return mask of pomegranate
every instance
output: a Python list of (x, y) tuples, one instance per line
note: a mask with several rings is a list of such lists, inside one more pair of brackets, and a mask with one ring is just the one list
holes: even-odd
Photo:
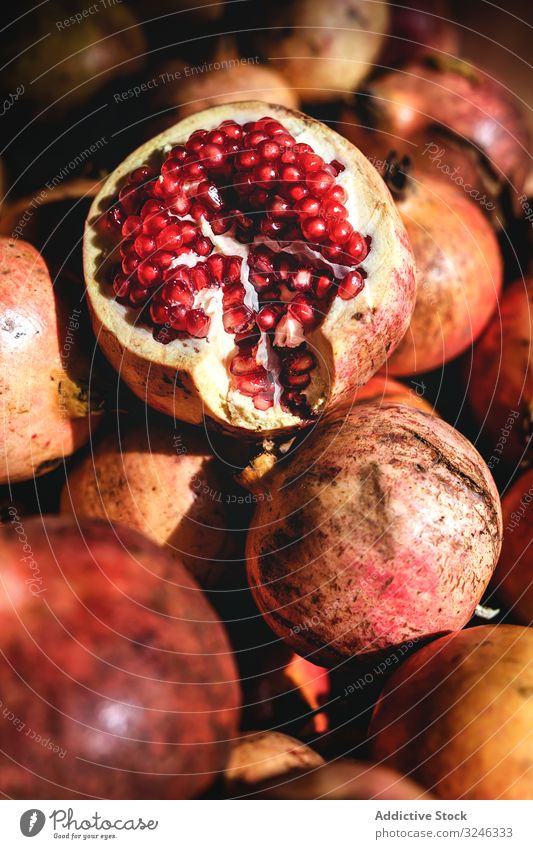
[[(350, 91), (366, 76), (381, 47), (389, 18), (388, 4), (379, 0), (370, 4), (361, 0), (339, 0), (333, 4), (326, 4), (318, 0), (278, 0), (267, 5), (260, 3), (254, 14), (252, 42), (262, 56), (273, 61), (304, 102), (337, 100), (342, 92)], [(251, 33), (247, 30), (245, 34), (248, 42)]]
[(492, 583), (496, 596), (504, 602), (512, 617), (522, 624), (527, 625), (533, 624), (533, 576), (531, 568), (533, 552), (532, 548), (533, 532), (533, 469), (530, 469), (516, 481), (502, 499), (504, 535), (501, 555), (493, 577)]
[(258, 501), (247, 539), (247, 571), (253, 596), (273, 631), (309, 660), (330, 667), (355, 655), (368, 656), (389, 651), (393, 647), (461, 627), (469, 620), (490, 578), (500, 552), (502, 523), (499, 497), (489, 471), (472, 445), (458, 432), (438, 418), (411, 407), (394, 404), (360, 404), (350, 414), (317, 427), (288, 462), (279, 464), (255, 485), (270, 494), (269, 500)]
[(476, 203), (445, 178), (424, 174), (412, 177), (408, 172), (408, 160), (399, 161), (392, 155), (385, 165), (385, 179), (392, 192), (407, 230), (416, 260), (417, 298), (409, 329), (385, 366), (386, 370), (393, 375), (415, 374), (436, 368), (465, 351), (479, 335), (489, 320), (497, 303), (503, 280), (503, 263), (494, 231)]
[(278, 106), (271, 106), (266, 117), (263, 104), (252, 102), (212, 108), (184, 120), (135, 152), (111, 175), (94, 202), (86, 227), (84, 250), (87, 293), (97, 337), (103, 351), (133, 391), (158, 410), (195, 424), (205, 417), (234, 433), (278, 433), (304, 425), (328, 406), (340, 405), (374, 374), (406, 331), (414, 302), (413, 259), (404, 228), (384, 183), (359, 151), (320, 122)]
[(204, 439), (191, 428), (172, 429), (165, 423), (151, 420), (149, 424), (130, 426), (108, 435), (97, 446), (69, 475), (61, 497), (61, 512), (106, 519), (111, 523), (118, 522), (139, 531), (163, 547), (174, 557), (182, 562), (204, 587), (212, 587), (220, 581), (231, 566), (231, 539), (227, 530), (230, 496), (227, 483)]
[(500, 183), (510, 186), (513, 195), (520, 195), (530, 167), (530, 141), (528, 128), (520, 109), (505, 87), (483, 72), (467, 63), (448, 57), (433, 55), (422, 61), (411, 63), (400, 71), (393, 71), (376, 79), (360, 97), (360, 109), (371, 125), (397, 136), (400, 140), (412, 138), (415, 134), (433, 125), (444, 128), (449, 135), (456, 135), (474, 145), (485, 157)]
[(142, 67), (146, 50), (144, 35), (134, 15), (126, 5), (109, 3), (99, 14), (84, 14), (85, 6), (65, 0), (55, 0), (52, 13), (48, 6), (36, 5), (29, 14), (18, 14), (9, 28), (9, 38), (4, 39), (0, 56), (3, 68), (2, 88), (9, 93), (23, 86), (24, 102), (45, 110), (52, 107), (56, 117), (83, 103), (110, 82), (122, 76), (134, 73)]
[(408, 5), (391, 3), (391, 19), (388, 38), (385, 40), (379, 64), (384, 66), (399, 65), (422, 56), (428, 52), (437, 51), (456, 56), (459, 51), (459, 40), (457, 28), (449, 18), (449, 4), (444, 0), (410, 0)]
[(160, 88), (156, 104), (163, 112), (162, 127), (167, 127), (184, 118), (209, 107), (253, 99), (267, 103), (275, 103), (290, 108), (297, 108), (299, 104), (297, 94), (277, 71), (265, 65), (241, 64), (239, 57), (228, 57), (220, 62), (212, 62), (213, 68), (199, 75), (186, 76), (186, 71), (183, 65), (175, 62), (168, 63), (161, 68), (159, 75), (162, 79), (178, 79), (176, 85), (166, 84)]
[(308, 746), (293, 737), (274, 731), (250, 732), (244, 734), (233, 743), (225, 773), (225, 780), (228, 791), (235, 796), (241, 796), (253, 791), (260, 784), (275, 778), (282, 780), (285, 774), (317, 768), (325, 763), (323, 758)]
[(361, 799), (410, 800), (432, 798), (430, 794), (409, 778), (392, 769), (380, 765), (360, 762), (349, 759), (340, 759), (313, 769), (302, 775), (301, 771), (294, 771), (289, 774), (273, 778), (256, 791), (256, 795), (262, 798), (300, 800), (311, 799), (334, 799), (338, 800)]
[(467, 388), (470, 404), (491, 452), (489, 464), (494, 468), (501, 462), (508, 465), (520, 462), (531, 463), (531, 440), (533, 433), (533, 358), (532, 335), (533, 311), (533, 276), (522, 280), (517, 280), (504, 291), (498, 310), (494, 315), (486, 331), (474, 348), (473, 359), (468, 363)]
[(400, 382), (377, 374), (366, 384), (358, 390), (353, 403), (371, 403), (375, 404), (384, 403), (388, 404), (393, 403), (416, 407), (424, 412), (437, 415), (437, 411), (423, 395), (423, 387), (417, 381), (413, 389)]
[(506, 625), (487, 626), (473, 628), (445, 636), (418, 651), (404, 662), (389, 680), (376, 707), (370, 730), (374, 759), (412, 774), (440, 799), (531, 799), (533, 795), (531, 712), (533, 632), (529, 629)]
[(26, 242), (0, 237), (0, 386), (3, 444), (0, 460), (0, 483), (11, 483), (44, 474), (57, 466), (89, 439), (91, 431), (99, 422), (95, 393), (89, 393), (90, 362), (83, 349), (80, 320), (82, 305), (69, 296), (61, 282), (54, 286), (44, 261), (38, 252)]
[(0, 528), (2, 629), (0, 659), (3, 710), (0, 722), (0, 791), (9, 798), (189, 798), (202, 792), (225, 766), (230, 742), (238, 725), (238, 685), (232, 656), (223, 629), (203, 595), (182, 566), (141, 535), (117, 525), (114, 529), (97, 520), (74, 521), (63, 517), (25, 520), (22, 537), (15, 526)]

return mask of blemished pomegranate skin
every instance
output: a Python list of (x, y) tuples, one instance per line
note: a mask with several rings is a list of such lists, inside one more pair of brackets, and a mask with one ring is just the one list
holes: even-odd
[(461, 628), (468, 622), (487, 585), (500, 554), (502, 530), (499, 495), (486, 465), (473, 446), (461, 434), (439, 418), (403, 404), (359, 404), (348, 414), (318, 426), (287, 462), (279, 462), (254, 485), (272, 496), (257, 505), (247, 538), (247, 572), (253, 596), (271, 629), (311, 662), (330, 667), (354, 657), (382, 654), (400, 645)]
[(12, 524), (0, 529), (0, 558), (2, 563), (0, 661), (4, 715), (0, 724), (0, 792), (10, 799), (105, 799), (190, 798), (201, 794), (222, 772), (239, 723), (240, 689), (233, 657), (221, 622), (183, 566), (142, 535), (117, 524), (113, 528), (99, 520), (49, 516), (23, 520), (23, 540)]

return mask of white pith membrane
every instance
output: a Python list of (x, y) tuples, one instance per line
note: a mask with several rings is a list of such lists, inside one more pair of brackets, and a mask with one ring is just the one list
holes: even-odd
[[(317, 414), (328, 401), (332, 376), (332, 366), (329, 341), (322, 338), (322, 323), (346, 322), (346, 313), (361, 312), (365, 317), (372, 311), (373, 275), (380, 271), (389, 233), (383, 238), (380, 228), (383, 212), (382, 198), (378, 197), (374, 206), (354, 191), (354, 174), (350, 172), (351, 163), (335, 143), (335, 134), (315, 133), (312, 120), (304, 121), (303, 116), (263, 104), (254, 104), (258, 112), (251, 116), (248, 103), (241, 116), (238, 104), (221, 115), (220, 108), (201, 114), (201, 122), (185, 121), (181, 133), (179, 124), (165, 143), (143, 158), (131, 156), (121, 167), (120, 181), (115, 183), (115, 194), (135, 168), (148, 164), (157, 172), (173, 146), (185, 144), (192, 133), (200, 129), (211, 131), (229, 118), (241, 125), (271, 115), (272, 121), (279, 121), (298, 143), (305, 142), (328, 164), (334, 160), (346, 168), (335, 177), (335, 185), (345, 188), (347, 219), (354, 231), (369, 239), (370, 249), (362, 264), (336, 265), (304, 241), (278, 242), (257, 233), (252, 244), (242, 244), (230, 232), (215, 236), (207, 219), (201, 219), (201, 232), (213, 242), (212, 254), (242, 257), (241, 281), (245, 291), (244, 303), (256, 312), (259, 304), (258, 292), (250, 281), (247, 258), (251, 248), (261, 244), (275, 253), (283, 252), (297, 257), (301, 264), (330, 272), (338, 282), (351, 270), (363, 271), (364, 281), (363, 291), (352, 300), (344, 300), (334, 293), (325, 317), (321, 316), (317, 326), (303, 332), (299, 323), (284, 316), (271, 334), (261, 332), (255, 360), (268, 371), (273, 394), (273, 405), (267, 409), (257, 409), (251, 396), (234, 387), (234, 379), (229, 370), (231, 362), (240, 350), (232, 333), (226, 331), (223, 325), (222, 288), (205, 288), (195, 294), (193, 309), (202, 309), (211, 320), (206, 339), (183, 334), (164, 345), (152, 338), (153, 326), (143, 322), (142, 309), (137, 309), (137, 318), (131, 318), (133, 307), (115, 299), (107, 276), (107, 315), (114, 314), (108, 324), (118, 328), (117, 319), (122, 319), (117, 337), (124, 348), (143, 349), (156, 362), (180, 368), (185, 360), (191, 373), (195, 358), (203, 361), (193, 378), (202, 392), (202, 382), (208, 380), (219, 398), (213, 405), (228, 422), (256, 430), (274, 430), (301, 422), (302, 416), (281, 404), (283, 388), (278, 377), (286, 350), (295, 348), (305, 339), (305, 348), (315, 356), (316, 364), (310, 372), (310, 384), (302, 390), (309, 413)], [(180, 255), (173, 260), (172, 267), (204, 264), (207, 257), (190, 253)], [(101, 246), (98, 263), (100, 268), (108, 266), (117, 245), (110, 240), (107, 246)], [(299, 293), (282, 287), (282, 298), (285, 302)], [(262, 212), (238, 205), (246, 215), (263, 217)], [(209, 179), (217, 184), (216, 172), (209, 170)], [(188, 213), (174, 220), (192, 220)], [(126, 327), (133, 336), (126, 339)], [(229, 211), (227, 206), (220, 214), (224, 216)]]

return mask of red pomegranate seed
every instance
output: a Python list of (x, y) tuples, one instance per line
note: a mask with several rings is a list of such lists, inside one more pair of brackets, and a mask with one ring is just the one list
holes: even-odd
[(245, 170), (249, 170), (255, 166), (260, 162), (260, 157), (258, 153), (254, 150), (245, 150), (238, 154), (236, 158), (238, 167)]
[(254, 315), (251, 309), (243, 305), (241, 306), (236, 306), (224, 311), (223, 316), (223, 321), (224, 329), (229, 333), (233, 333), (237, 332), (242, 333), (250, 329), (253, 325), (254, 319)]
[(344, 205), (338, 201), (332, 200), (325, 204), (322, 209), (324, 218), (329, 221), (335, 221), (342, 220), (347, 218), (347, 211)]
[(170, 223), (170, 218), (168, 212), (164, 211), (152, 215), (146, 216), (143, 220), (142, 229), (143, 233), (150, 235), (155, 235)]
[(182, 229), (178, 224), (170, 224), (157, 234), (156, 241), (157, 246), (159, 249), (166, 248), (170, 250), (179, 249), (182, 245), (183, 242)]
[(329, 221), (327, 228), (328, 234), (330, 238), (334, 243), (343, 245), (353, 235), (353, 227), (347, 220), (343, 219), (336, 221)]
[(224, 286), (223, 293), (223, 304), (225, 308), (244, 304), (245, 292), (244, 286), (240, 283), (233, 283)]
[(294, 214), (289, 202), (284, 198), (278, 195), (274, 195), (268, 202), (268, 214), (273, 218), (288, 218), (293, 217)]
[(226, 137), (224, 132), (220, 129), (213, 130), (208, 133), (206, 137), (206, 142), (214, 144), (219, 146), (223, 146), (226, 142)]
[(121, 206), (116, 205), (106, 213), (106, 226), (111, 232), (115, 231), (120, 232), (123, 225), (125, 223), (126, 217), (125, 213)]
[(199, 264), (192, 268), (190, 272), (192, 284), (197, 291), (210, 286), (212, 282), (210, 275), (208, 271), (203, 264)]
[(155, 172), (149, 166), (143, 165), (133, 170), (128, 177), (130, 184), (135, 185), (140, 185), (145, 183), (155, 177)]
[(250, 267), (258, 271), (268, 274), (272, 274), (274, 271), (274, 263), (273, 265), (274, 253), (267, 247), (262, 245), (262, 247), (250, 250), (248, 258), (248, 263)]
[(207, 259), (205, 263), (210, 273), (212, 278), (216, 285), (221, 286), (224, 278), (225, 264), (225, 257), (220, 254), (212, 254)]
[(272, 182), (277, 179), (278, 173), (276, 168), (272, 164), (266, 163), (258, 165), (255, 169), (254, 176), (257, 185), (264, 188), (269, 188)]
[(294, 208), (302, 217), (316, 217), (320, 211), (320, 202), (312, 196), (308, 196), (296, 202)]
[(278, 159), (281, 154), (281, 149), (276, 142), (269, 140), (265, 140), (259, 144), (258, 148), (258, 152), (261, 158), (265, 161), (270, 161)]
[(192, 221), (184, 221), (179, 225), (175, 225), (180, 227), (183, 244), (186, 245), (191, 244), (196, 238), (198, 234), (198, 230)]
[(263, 274), (255, 271), (251, 271), (249, 276), (249, 280), (253, 285), (255, 289), (259, 292), (269, 289), (272, 283), (272, 276)]
[(299, 155), (297, 159), (299, 166), (308, 174), (322, 170), (324, 166), (324, 160), (317, 154), (313, 152), (304, 152)]
[(257, 323), (260, 329), (265, 332), (269, 332), (270, 330), (274, 329), (281, 315), (282, 311), (282, 307), (266, 306), (259, 311), (257, 318)]
[(237, 256), (227, 256), (225, 259), (225, 284), (240, 282), (241, 278), (241, 274), (242, 258)]
[(210, 325), (210, 319), (202, 309), (194, 309), (187, 312), (186, 325), (186, 330), (192, 336), (198, 338), (203, 338), (207, 336)]
[(161, 302), (153, 302), (150, 306), (150, 314), (152, 319), (155, 324), (159, 324), (161, 325), (167, 323), (169, 319), (169, 309), (168, 305)]
[(139, 257), (132, 251), (124, 256), (122, 263), (122, 269), (125, 274), (130, 275), (134, 273), (137, 269), (141, 261)]
[(186, 331), (188, 310), (186, 306), (179, 304), (169, 306), (168, 315), (168, 322), (173, 329), (179, 331)]
[(170, 269), (171, 266), (175, 258), (175, 254), (169, 251), (162, 250), (158, 250), (152, 255), (151, 260), (158, 268), (163, 269)]
[(210, 143), (206, 144), (202, 151), (202, 156), (204, 159), (204, 165), (208, 168), (213, 169), (217, 169), (225, 165), (226, 161), (226, 154), (221, 142), (220, 144)]
[(316, 321), (316, 314), (313, 301), (303, 294), (298, 294), (289, 304), (288, 309), (289, 313), (300, 322), (305, 329), (309, 329), (315, 325)]
[(347, 195), (345, 190), (341, 185), (336, 184), (331, 188), (323, 198), (323, 202), (326, 203), (333, 201), (343, 204), (347, 201)]
[(182, 145), (177, 145), (172, 148), (169, 155), (183, 161), (187, 158), (187, 153), (186, 148)]
[(240, 139), (242, 135), (242, 128), (236, 123), (230, 120), (227, 120), (221, 123), (221, 129), (228, 138), (236, 140)]
[(129, 278), (122, 272), (118, 272), (115, 276), (113, 282), (113, 288), (115, 295), (119, 298), (126, 298), (130, 292), (131, 286), (131, 282)]
[(341, 299), (348, 300), (355, 298), (362, 290), (364, 286), (363, 276), (358, 271), (353, 270), (347, 274), (338, 286), (338, 294)]
[(168, 198), (167, 202), (169, 211), (179, 216), (183, 216), (189, 213), (191, 205), (190, 201), (184, 193), (180, 193)]
[(311, 380), (311, 376), (307, 373), (300, 374), (290, 374), (283, 377), (283, 381), (284, 385), (295, 388), (301, 389), (305, 388), (310, 384)]
[(288, 355), (284, 362), (284, 370), (291, 374), (298, 374), (308, 372), (316, 366), (316, 360), (314, 355), (309, 351), (303, 351)]
[(321, 170), (311, 173), (306, 179), (306, 185), (313, 194), (318, 197), (322, 197), (334, 186), (334, 177), (325, 170)]
[(236, 377), (235, 384), (241, 393), (250, 396), (254, 396), (261, 392), (265, 391), (268, 387), (268, 376), (266, 371), (263, 368), (261, 373)]
[(345, 170), (345, 166), (337, 160), (332, 160), (329, 164), (335, 173), (335, 177), (336, 176)]
[(315, 292), (318, 299), (321, 300), (326, 299), (330, 292), (331, 292), (333, 283), (331, 277), (326, 274), (320, 274), (317, 278), (315, 282)]
[(140, 234), (142, 225), (142, 219), (138, 216), (131, 215), (127, 217), (122, 226), (122, 233), (123, 237), (127, 238), (134, 237)]
[(148, 298), (149, 294), (148, 289), (140, 287), (132, 287), (132, 288), (129, 294), (129, 299), (132, 305), (139, 306), (145, 303)]
[(119, 191), (118, 195), (121, 207), (126, 214), (136, 214), (143, 200), (143, 192), (136, 187), (133, 187), (128, 185), (122, 187)]
[(291, 200), (295, 202), (299, 202), (300, 201), (309, 195), (309, 191), (307, 187), (302, 183), (294, 183), (284, 189), (285, 193), (287, 197)]
[(141, 257), (149, 257), (156, 249), (156, 240), (150, 236), (142, 234), (135, 239), (134, 244), (135, 252)]
[(188, 308), (192, 308), (194, 300), (194, 293), (181, 281), (171, 281), (166, 283), (161, 292), (161, 299), (168, 304), (173, 306), (180, 304)]
[(230, 372), (235, 375), (247, 375), (262, 371), (263, 367), (257, 363), (254, 356), (236, 355), (233, 359), (230, 365)]
[(302, 292), (307, 292), (311, 291), (313, 283), (313, 270), (309, 267), (301, 267), (292, 276), (288, 284), (290, 289), (296, 290)]
[(302, 222), (302, 232), (306, 240), (313, 243), (323, 241), (327, 234), (327, 229), (325, 220), (320, 217), (311, 217), (309, 218), (305, 218)]
[(267, 410), (273, 406), (273, 396), (266, 392), (262, 392), (253, 396), (253, 403), (255, 408), (263, 412)]
[(289, 164), (281, 169), (280, 174), (280, 180), (286, 182), (292, 183), (293, 182), (301, 182), (304, 177), (302, 170), (293, 164)]
[(138, 279), (144, 288), (150, 288), (161, 282), (161, 271), (154, 263), (147, 261), (142, 261), (137, 270)]
[(368, 246), (364, 237), (359, 232), (355, 232), (345, 247), (346, 252), (358, 263), (362, 262), (366, 257), (368, 253)]
[(162, 176), (161, 181), (156, 184), (158, 187), (157, 194), (166, 197), (176, 195), (181, 189), (181, 181), (178, 176), (171, 174), (166, 174)]
[(205, 237), (198, 237), (193, 245), (193, 251), (200, 256), (206, 257), (210, 254), (213, 249), (213, 244), (209, 238)]

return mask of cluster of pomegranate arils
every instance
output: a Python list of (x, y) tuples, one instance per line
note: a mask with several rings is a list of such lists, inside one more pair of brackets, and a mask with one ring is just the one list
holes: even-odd
[[(285, 408), (306, 415), (306, 400), (303, 390), (309, 385), (316, 358), (306, 349), (304, 333), (320, 324), (335, 296), (349, 301), (363, 289), (365, 272), (356, 268), (368, 254), (371, 240), (356, 232), (348, 220), (345, 189), (335, 181), (345, 167), (335, 160), (327, 164), (307, 143), (297, 143), (280, 122), (268, 117), (242, 125), (225, 120), (215, 131), (196, 130), (184, 144), (173, 147), (164, 159), (159, 174), (146, 165), (134, 169), (106, 216), (105, 225), (116, 235), (121, 234), (121, 270), (116, 271), (112, 287), (118, 300), (142, 309), (142, 319), (154, 326), (154, 337), (165, 344), (180, 336), (207, 337), (212, 319), (197, 302), (197, 294), (207, 288), (221, 288), (224, 330), (234, 335), (238, 351), (230, 366), (233, 388), (252, 398), (257, 409), (267, 410), (274, 403), (273, 377), (256, 359), (261, 333), (267, 334), (279, 359), (278, 378), (283, 389), (280, 401)], [(242, 257), (214, 253), (214, 243), (201, 228), (204, 218), (215, 237), (226, 233), (249, 248), (246, 273), (257, 294), (257, 310), (247, 303), (243, 278)], [(343, 278), (336, 279), (330, 263), (345, 270)], [(268, 243), (278, 242), (280, 250), (270, 250)], [(297, 249), (303, 241), (311, 251)], [(294, 254), (282, 249), (296, 245)], [(189, 255), (188, 261), (178, 262), (183, 255)]]

